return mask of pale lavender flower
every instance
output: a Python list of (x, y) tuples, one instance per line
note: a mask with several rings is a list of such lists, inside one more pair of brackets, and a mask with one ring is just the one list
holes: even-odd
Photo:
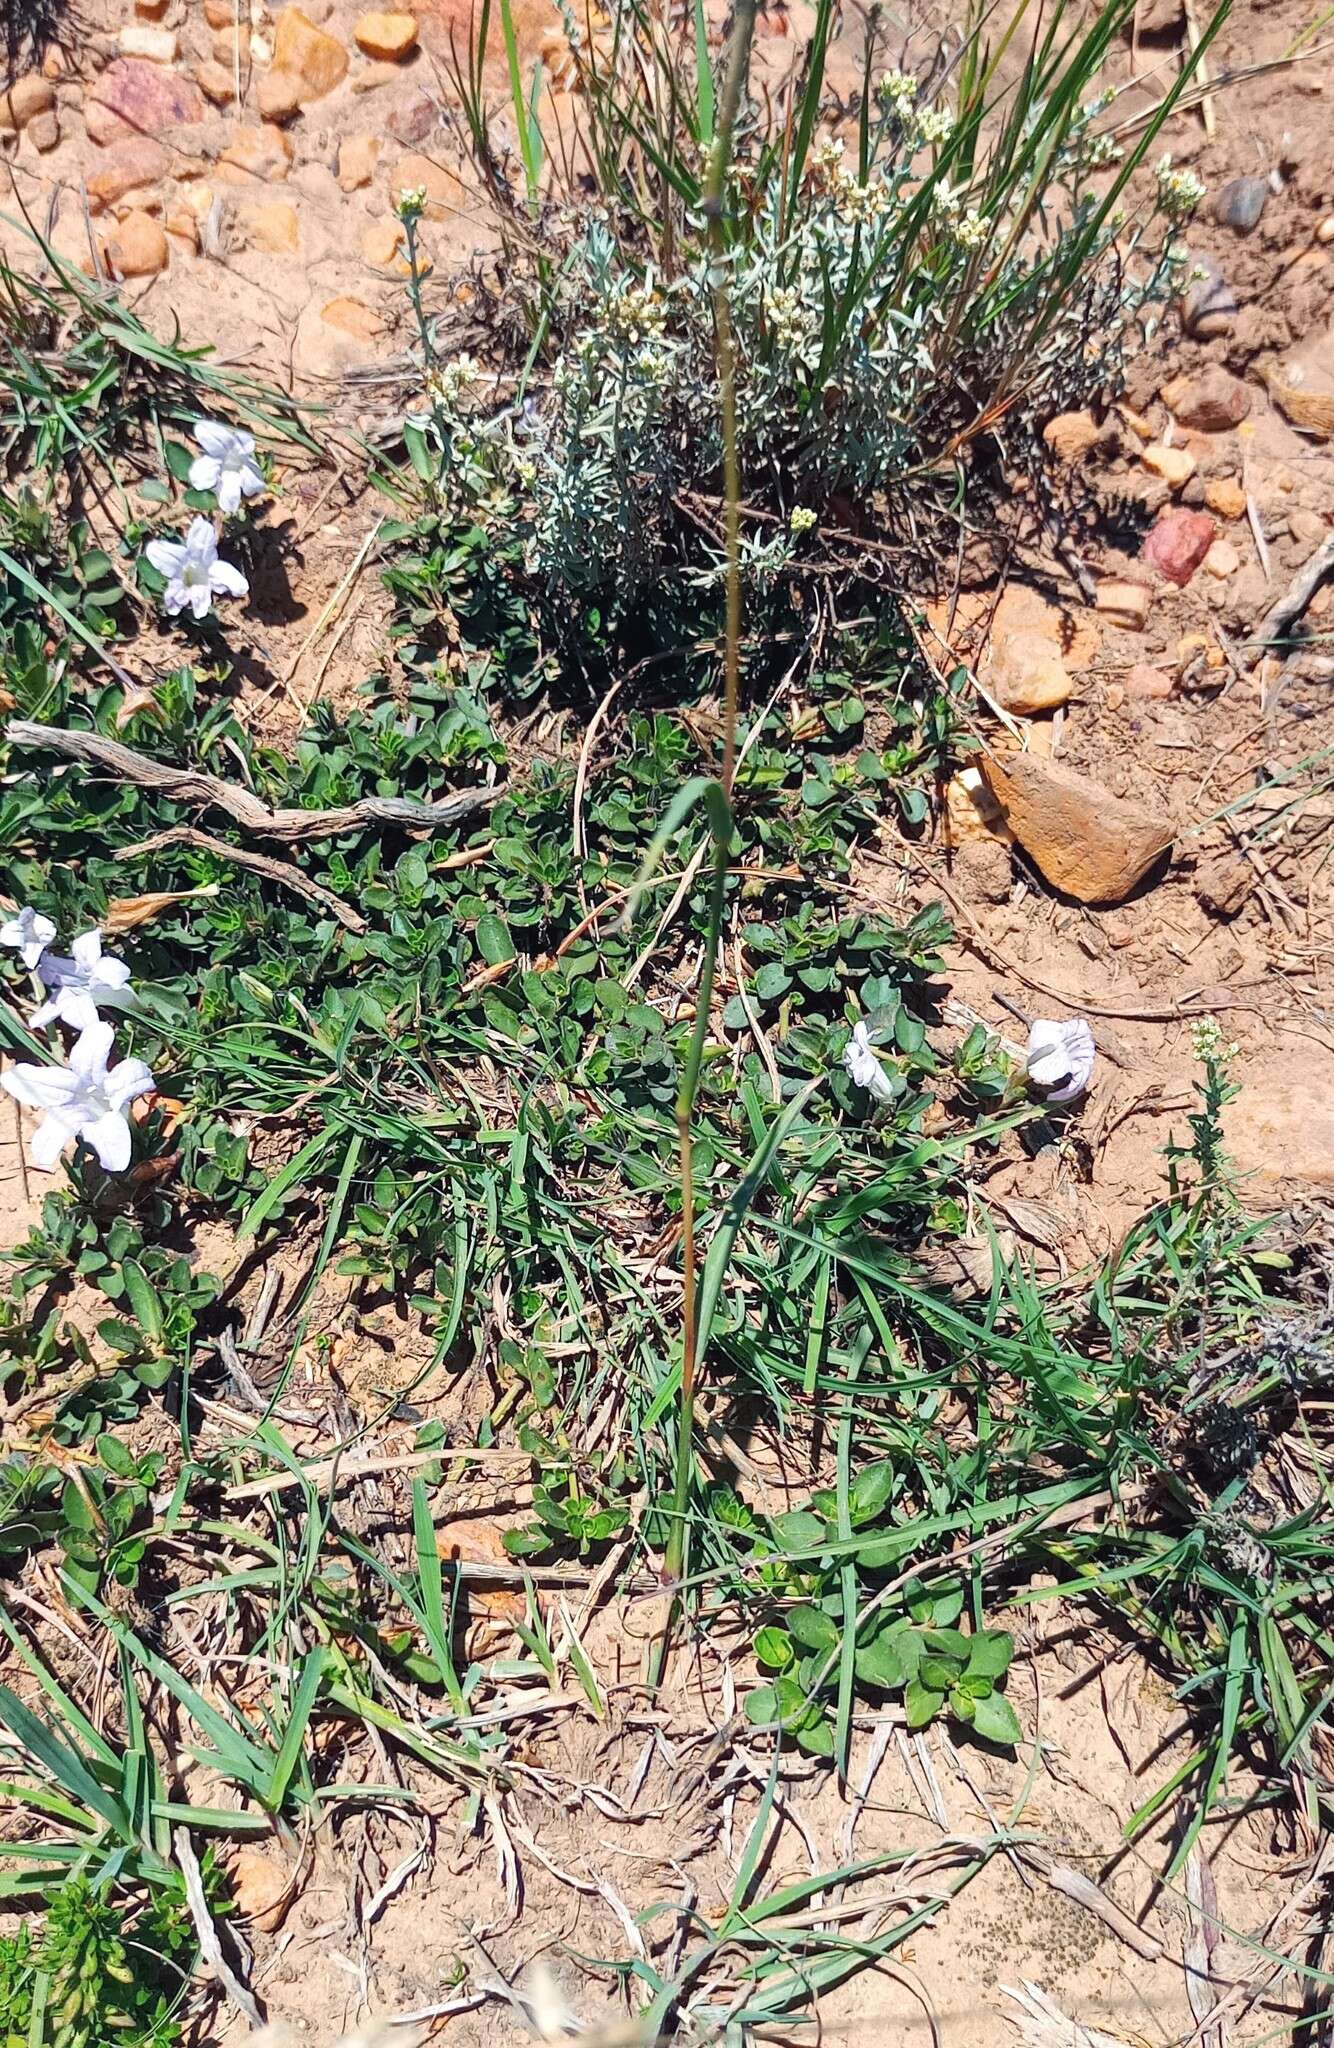
[(136, 1058), (122, 1060), (114, 1067), (107, 1067), (113, 1043), (113, 1026), (97, 1020), (82, 1031), (70, 1052), (68, 1065), (15, 1064), (0, 1076), (0, 1085), (22, 1105), (45, 1112), (31, 1142), (31, 1158), (39, 1169), (53, 1172), (67, 1144), (80, 1138), (92, 1148), (105, 1172), (121, 1172), (129, 1165), (132, 1147), (128, 1108), (135, 1099), (155, 1091), (155, 1079), (145, 1062)]
[(57, 936), (57, 928), (51, 920), (25, 905), (0, 926), (0, 945), (17, 950), (29, 972), (35, 970), (47, 947)]
[(32, 1015), (31, 1024), (40, 1028), (56, 1018), (79, 1031), (95, 1020), (101, 1007), (120, 1007), (130, 980), (130, 969), (121, 959), (103, 955), (101, 933), (92, 929), (73, 940), (70, 956), (46, 954), (39, 964), (39, 977), (48, 991), (48, 1000)]
[(1084, 1019), (1066, 1020), (1035, 1019), (1031, 1024), (1025, 1064), (1029, 1080), (1042, 1090), (1048, 1103), (1061, 1104), (1072, 1101), (1087, 1089), (1097, 1053), (1090, 1027)]
[(895, 1091), (892, 1079), (871, 1045), (865, 1020), (860, 1020), (854, 1027), (842, 1056), (845, 1069), (855, 1084), (867, 1090), (878, 1103), (889, 1103), (895, 1099)]
[(192, 462), (188, 475), (191, 488), (213, 492), (223, 514), (230, 515), (237, 511), (242, 499), (256, 495), (266, 488), (264, 476), (255, 458), (255, 438), (249, 432), (229, 427), (219, 422), (201, 420), (195, 425), (194, 438), (204, 452)]
[(216, 535), (211, 521), (199, 515), (192, 521), (184, 542), (150, 541), (145, 549), (150, 564), (167, 580), (161, 607), (172, 618), (188, 607), (199, 622), (210, 612), (215, 594), (247, 596), (249, 584), (237, 569), (218, 559)]

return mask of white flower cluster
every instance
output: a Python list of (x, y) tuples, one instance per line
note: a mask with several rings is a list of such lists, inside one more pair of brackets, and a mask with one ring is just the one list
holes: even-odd
[[(217, 535), (210, 518), (195, 516), (183, 541), (152, 540), (144, 550), (149, 563), (166, 580), (161, 609), (171, 618), (188, 609), (199, 622), (211, 611), (215, 595), (248, 596), (248, 580), (233, 566), (218, 559)], [(256, 460), (254, 436), (213, 421), (198, 421), (193, 434), (203, 453), (193, 461), (187, 476), (192, 489), (214, 492), (220, 512), (229, 517), (239, 509), (242, 501), (266, 489), (265, 479)]]
[(1205, 186), (1192, 171), (1173, 169), (1171, 154), (1165, 154), (1155, 166), (1159, 206), (1170, 219), (1181, 220), (1192, 214), (1205, 195)]
[(1191, 1028), (1192, 1049), (1195, 1057), (1203, 1063), (1219, 1062), (1236, 1055), (1240, 1047), (1237, 1042), (1226, 1043), (1221, 1027), (1216, 1017), (1208, 1016), (1195, 1021)]
[(918, 89), (917, 79), (911, 74), (897, 69), (883, 74), (877, 85), (878, 96), (891, 110), (896, 119), (905, 126), (911, 122), (915, 112)]
[(114, 1041), (113, 1027), (98, 1014), (103, 1007), (120, 1008), (128, 999), (130, 971), (124, 962), (103, 954), (100, 933), (94, 929), (75, 938), (68, 956), (51, 954), (48, 949), (58, 933), (52, 921), (26, 905), (0, 926), (0, 945), (15, 949), (47, 995), (30, 1020), (34, 1028), (58, 1021), (77, 1034), (66, 1065), (19, 1063), (0, 1074), (0, 1084), (19, 1104), (44, 1112), (30, 1144), (33, 1163), (42, 1171), (53, 1171), (67, 1145), (75, 1139), (88, 1143), (106, 1172), (122, 1172), (130, 1162), (132, 1145), (128, 1109), (133, 1101), (156, 1090), (154, 1078), (144, 1060), (129, 1057), (110, 1064)]
[(954, 130), (954, 117), (947, 109), (927, 108), (920, 111), (917, 117), (917, 131), (922, 141), (931, 145), (937, 145), (948, 140)]

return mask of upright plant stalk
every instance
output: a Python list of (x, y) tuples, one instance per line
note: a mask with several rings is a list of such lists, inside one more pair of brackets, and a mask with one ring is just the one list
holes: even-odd
[(693, 1467), (693, 1430), (699, 1346), (692, 1125), (708, 1028), (724, 908), (731, 833), (730, 801), (735, 769), (741, 617), (739, 516), (740, 476), (737, 437), (735, 351), (727, 286), (724, 199), (736, 118), (748, 71), (757, 0), (738, 0), (704, 197), (715, 321), (716, 365), (720, 390), (725, 514), (726, 592), (724, 734), (721, 785), (713, 784), (709, 809), (714, 852), (707, 930), (698, 986), (694, 1029), (675, 1104), (682, 1211), (683, 1335), (671, 1519), (664, 1561), (665, 1577), (676, 1591), (650, 1664), (650, 1681), (656, 1684), (661, 1676), (687, 1562), (689, 1494)]
[(756, 0), (739, 0), (702, 207), (708, 231), (723, 446), (724, 519), (726, 584), (724, 744), (722, 780), (724, 793), (730, 804), (735, 763), (741, 617), (739, 517), (740, 479), (736, 407), (735, 348), (728, 290), (724, 203), (735, 123), (748, 70), (756, 13)]

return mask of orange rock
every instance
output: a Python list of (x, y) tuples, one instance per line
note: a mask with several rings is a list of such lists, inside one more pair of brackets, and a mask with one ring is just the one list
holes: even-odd
[(245, 225), (248, 242), (252, 248), (273, 253), (296, 253), (299, 245), (299, 218), (295, 208), (287, 202), (277, 201), (255, 209), (247, 218)]
[(1204, 488), (1205, 502), (1209, 510), (1219, 517), (1233, 522), (1243, 517), (1246, 510), (1246, 494), (1238, 482), (1231, 478), (1217, 478), (1206, 481)]
[(367, 134), (345, 137), (340, 146), (338, 161), (338, 180), (343, 192), (350, 192), (371, 183), (379, 156), (381, 145), (379, 137)]
[(159, 178), (165, 178), (169, 160), (164, 147), (149, 135), (131, 135), (128, 141), (116, 141), (88, 174), (88, 212), (100, 213), (133, 191), (137, 184), (156, 184)]
[(401, 223), (392, 219), (373, 223), (361, 237), (360, 250), (363, 261), (373, 269), (394, 269), (404, 273), (407, 267), (399, 255), (403, 234)]
[(204, 18), (210, 29), (219, 30), (234, 25), (243, 11), (248, 19), (248, 9), (242, 10), (234, 0), (204, 0)]
[(200, 243), (200, 227), (199, 220), (192, 208), (184, 204), (179, 204), (166, 212), (164, 223), (167, 233), (183, 240), (192, 250), (198, 250)]
[(1173, 490), (1181, 488), (1195, 472), (1196, 464), (1194, 457), (1183, 447), (1152, 443), (1143, 450), (1141, 458), (1145, 468), (1166, 481)]
[(25, 131), (27, 138), (38, 152), (46, 153), (56, 148), (60, 140), (60, 128), (57, 113), (53, 109), (36, 116), (30, 121)]
[(301, 82), (292, 72), (275, 68), (260, 75), (257, 92), (257, 103), (260, 116), (266, 121), (282, 122), (291, 118), (298, 112), (301, 104)]
[(1055, 638), (1030, 630), (1009, 634), (994, 651), (980, 679), (996, 696), (1004, 709), (1025, 716), (1055, 709), (1068, 700), (1074, 687)]
[(107, 239), (106, 252), (110, 265), (119, 276), (126, 278), (155, 275), (166, 267), (169, 259), (168, 245), (163, 227), (147, 212), (133, 209), (120, 221)]
[(1058, 414), (1043, 429), (1043, 441), (1062, 463), (1072, 464), (1080, 460), (1090, 452), (1100, 439), (1100, 429), (1087, 410)]
[(385, 323), (381, 317), (359, 300), (349, 297), (340, 297), (327, 302), (321, 310), (321, 317), (325, 324), (356, 340), (370, 342), (385, 332)]
[(466, 203), (465, 187), (454, 173), (432, 159), (416, 153), (408, 153), (399, 158), (392, 173), (391, 186), (395, 196), (402, 190), (424, 189), (427, 195), (426, 218), (442, 221)]
[(233, 1898), (238, 1914), (259, 1932), (272, 1933), (281, 1925), (290, 1905), (290, 1884), (288, 1874), (274, 1856), (258, 1847), (244, 1847), (235, 1851), (229, 1862), (228, 1870)]
[(282, 130), (270, 124), (257, 127), (242, 127), (237, 130), (233, 141), (218, 160), (216, 174), (223, 182), (247, 184), (252, 180), (277, 181), (287, 177), (292, 155), (292, 145)]
[(292, 73), (300, 82), (302, 103), (322, 97), (334, 89), (346, 75), (349, 62), (347, 51), (338, 39), (315, 26), (300, 8), (293, 5), (285, 8), (277, 19), (274, 41), (273, 67)]
[(243, 73), (250, 68), (250, 30), (246, 23), (237, 24), (229, 22), (225, 27), (216, 32), (212, 40), (213, 57), (216, 62), (234, 71), (238, 63)]
[(35, 117), (55, 107), (55, 89), (52, 81), (39, 72), (33, 71), (19, 78), (0, 98), (0, 127), (21, 130)]
[(1149, 664), (1134, 664), (1125, 675), (1125, 695), (1142, 698), (1165, 698), (1171, 696), (1175, 687), (1173, 677)]
[(1016, 754), (1001, 760), (983, 756), (981, 768), (1013, 834), (1051, 885), (1085, 903), (1118, 903), (1126, 898), (1172, 844), (1173, 828), (1162, 818), (1135, 803), (1116, 797), (1109, 789), (1050, 760), (1038, 760), (1031, 754)]
[(135, 12), (142, 18), (153, 20), (159, 19), (166, 10), (168, 0), (135, 0)]
[(418, 23), (414, 16), (408, 13), (375, 11), (364, 14), (358, 21), (354, 31), (356, 43), (371, 58), (387, 61), (401, 60), (417, 45)]
[(222, 106), (232, 103), (235, 97), (235, 76), (231, 67), (214, 60), (205, 60), (195, 68), (195, 80), (204, 96), (215, 104)]

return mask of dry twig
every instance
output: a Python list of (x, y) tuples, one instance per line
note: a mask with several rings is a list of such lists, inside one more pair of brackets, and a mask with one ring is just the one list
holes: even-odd
[(50, 751), (105, 770), (140, 787), (156, 790), (177, 802), (222, 809), (249, 832), (290, 842), (329, 837), (368, 826), (383, 825), (411, 831), (434, 831), (446, 828), (498, 800), (500, 789), (464, 789), (432, 802), (400, 797), (368, 797), (332, 810), (272, 809), (250, 791), (198, 770), (178, 768), (155, 760), (91, 731), (61, 729), (23, 720), (10, 722), (6, 734), (11, 746)]

